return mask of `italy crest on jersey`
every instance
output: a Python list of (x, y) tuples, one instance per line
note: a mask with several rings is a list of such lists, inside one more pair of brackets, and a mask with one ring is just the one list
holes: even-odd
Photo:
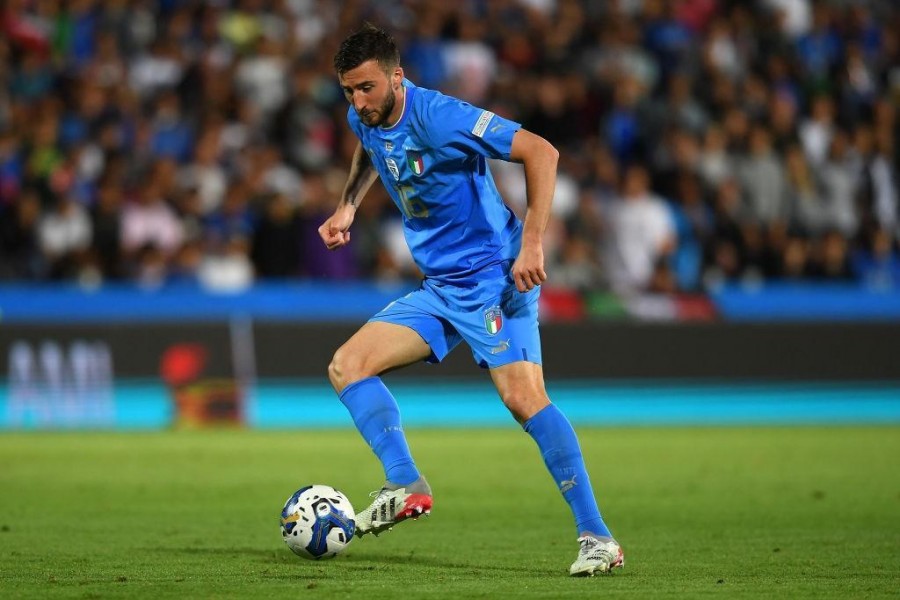
[(484, 315), (484, 319), (486, 330), (489, 335), (495, 335), (502, 329), (503, 323), (503, 318), (502, 311), (498, 305), (485, 311)]
[(408, 165), (415, 175), (422, 175), (425, 169), (424, 160), (420, 151), (408, 149), (406, 152)]

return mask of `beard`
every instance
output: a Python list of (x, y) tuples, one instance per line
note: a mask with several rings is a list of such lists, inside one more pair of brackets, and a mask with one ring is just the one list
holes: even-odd
[(360, 113), (359, 116), (362, 122), (369, 127), (376, 127), (384, 124), (386, 120), (392, 112), (395, 106), (395, 96), (392, 90), (391, 90), (382, 104), (377, 109)]

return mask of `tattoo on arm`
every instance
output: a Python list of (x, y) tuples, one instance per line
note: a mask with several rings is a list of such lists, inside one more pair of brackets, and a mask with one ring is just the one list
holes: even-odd
[(377, 177), (377, 173), (372, 165), (371, 158), (360, 144), (354, 154), (351, 164), (350, 171), (344, 192), (342, 196), (342, 203), (355, 209), (358, 205), (374, 181)]

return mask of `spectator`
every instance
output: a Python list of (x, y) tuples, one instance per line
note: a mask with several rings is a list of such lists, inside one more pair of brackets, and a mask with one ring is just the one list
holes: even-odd
[(586, 70), (599, 85), (610, 86), (627, 74), (635, 79), (641, 89), (654, 89), (659, 79), (659, 67), (650, 54), (640, 44), (641, 33), (635, 22), (619, 17), (613, 17), (603, 24), (595, 27), (596, 42), (585, 49), (584, 58)]
[(798, 57), (808, 82), (813, 86), (826, 85), (829, 74), (838, 63), (842, 50), (842, 43), (833, 26), (831, 8), (827, 3), (818, 2), (813, 5), (813, 21), (811, 30), (798, 37), (796, 49)]
[(182, 80), (185, 70), (185, 65), (176, 44), (168, 37), (159, 37), (152, 43), (149, 52), (139, 54), (134, 58), (129, 66), (129, 83), (133, 91), (141, 97), (147, 98), (153, 96), (161, 91), (174, 89)]
[[(318, 278), (350, 279), (359, 275), (357, 263), (351, 248), (333, 252), (326, 249), (318, 234), (318, 228), (332, 212), (340, 191), (334, 188), (334, 184), (329, 185), (328, 177), (324, 174), (314, 174), (307, 178), (300, 212), (301, 250), (303, 274)], [(368, 197), (361, 207), (365, 206), (375, 199)], [(383, 233), (379, 230), (378, 238), (383, 241)]]
[(246, 54), (238, 63), (235, 72), (235, 80), (236, 92), (240, 98), (252, 104), (259, 119), (258, 125), (265, 125), (284, 105), (288, 98), (288, 65), (279, 41), (264, 35), (257, 40), (254, 51)]
[(604, 284), (603, 277), (603, 271), (597, 258), (595, 248), (595, 241), (578, 234), (566, 237), (561, 250), (559, 258), (548, 273), (548, 284), (554, 287), (582, 292), (586, 292), (600, 288)]
[(208, 253), (201, 259), (197, 268), (197, 277), (200, 283), (208, 290), (219, 292), (236, 292), (244, 290), (252, 284), (254, 277), (254, 268), (248, 257), (249, 251), (247, 239), (239, 235), (233, 235), (221, 247), (212, 253)]
[(85, 253), (92, 241), (92, 228), (90, 218), (86, 210), (69, 195), (60, 195), (50, 212), (45, 213), (38, 224), (38, 239), (41, 250), (48, 263), (48, 275), (54, 279), (73, 278), (78, 272), (84, 261)]
[(13, 72), (13, 76), (9, 88), (13, 98), (27, 103), (36, 101), (48, 95), (54, 86), (56, 75), (51, 67), (47, 57), (36, 52), (26, 52), (19, 65)]
[(300, 271), (300, 250), (301, 246), (300, 223), (294, 203), (284, 194), (274, 194), (265, 201), (262, 215), (254, 233), (251, 256), (257, 273), (261, 278), (289, 277), (298, 275)]
[(852, 258), (854, 274), (872, 288), (877, 289), (889, 289), (900, 284), (900, 254), (893, 247), (891, 236), (888, 231), (876, 227), (867, 238), (869, 242), (868, 247), (857, 251)]
[(448, 88), (447, 93), (477, 105), (485, 105), (492, 81), (497, 73), (497, 62), (495, 52), (486, 42), (486, 23), (478, 19), (462, 18), (457, 20), (458, 38), (445, 44), (444, 59), (446, 63)]
[(820, 166), (826, 159), (831, 141), (835, 131), (835, 123), (834, 104), (831, 98), (827, 96), (821, 95), (812, 100), (811, 115), (801, 124), (799, 133), (805, 152), (815, 166)]
[(771, 144), (771, 134), (764, 126), (758, 125), (752, 129), (749, 139), (749, 152), (737, 158), (736, 171), (742, 187), (745, 191), (748, 208), (755, 222), (765, 228), (785, 223), (788, 215), (788, 208), (784, 169)]
[(675, 182), (674, 193), (669, 204), (672, 215), (677, 238), (671, 261), (671, 271), (678, 289), (686, 291), (696, 291), (700, 290), (703, 259), (703, 249), (706, 240), (712, 233), (714, 215), (707, 206), (703, 197), (703, 191), (699, 177), (692, 172), (682, 171)]
[[(16, 1), (4, 4), (0, 36), (0, 276), (6, 278), (131, 278), (149, 286), (197, 278), (202, 266), (226, 262), (235, 281), (247, 282), (250, 261), (261, 277), (417, 277), (417, 270), (398, 249), (396, 223), (385, 217), (388, 198), (377, 186), (360, 209), (352, 251), (331, 254), (320, 249), (314, 231), (338, 193), (329, 182), (348, 162), (356, 142), (346, 127), (346, 106), (328, 59), (342, 37), (365, 19), (391, 23), (401, 44), (407, 75), (419, 85), (445, 88), (542, 133), (561, 150), (555, 212), (548, 230), (547, 260), (562, 269), (558, 282), (584, 289), (603, 275), (630, 290), (702, 290), (725, 280), (777, 277), (853, 280), (846, 259), (871, 254), (881, 266), (900, 250), (898, 55), (900, 4), (880, 0), (862, 3), (775, 0), (747, 3), (710, 0), (593, 3), (582, 0), (511, 0), (504, 2), (291, 2), (159, 3), (81, 0), (66, 4)], [(522, 170), (502, 162), (494, 181), (515, 211), (524, 207)], [(635, 206), (619, 198), (619, 183), (642, 165), (651, 183)], [(630, 226), (644, 236), (657, 229), (676, 242), (661, 248), (617, 237)], [(60, 254), (54, 241), (75, 230), (79, 244)], [(668, 228), (657, 209), (661, 201), (670, 211)], [(584, 246), (603, 247), (601, 262)], [(605, 219), (599, 231), (590, 211)], [(646, 225), (629, 214), (648, 214)]]
[(864, 179), (862, 184), (864, 203), (871, 214), (870, 220), (874, 222), (878, 230), (884, 232), (889, 242), (900, 239), (900, 172), (896, 161), (892, 161), (894, 139), (889, 133), (883, 131), (875, 134), (874, 151), (863, 174)]
[(334, 160), (337, 134), (337, 127), (327, 111), (327, 102), (334, 102), (339, 94), (333, 80), (312, 69), (297, 67), (294, 71), (292, 79), (293, 85), (291, 97), (282, 109), (275, 117), (272, 129), (272, 138), (284, 152), (286, 161), (302, 169), (312, 171), (320, 171), (327, 168)]
[(746, 275), (747, 259), (747, 251), (744, 231), (748, 229), (746, 213), (739, 184), (735, 179), (729, 178), (721, 182), (716, 189), (713, 203), (714, 225), (713, 230), (707, 240), (704, 250), (706, 268), (704, 274), (706, 287), (714, 288), (723, 281), (733, 281)]
[(732, 158), (727, 151), (726, 138), (722, 129), (716, 125), (712, 125), (704, 132), (702, 148), (698, 163), (698, 169), (706, 186), (710, 189), (714, 189), (723, 181), (733, 175)]
[(604, 121), (601, 132), (604, 141), (609, 145), (619, 162), (624, 163), (630, 162), (645, 150), (642, 138), (641, 122), (638, 111), (638, 105), (644, 93), (638, 80), (624, 74), (615, 85), (613, 107)]
[(819, 173), (823, 183), (824, 197), (827, 208), (826, 218), (828, 228), (837, 230), (847, 237), (855, 236), (859, 223), (856, 193), (860, 182), (861, 166), (856, 157), (852, 155), (847, 136), (843, 131), (838, 131), (832, 139), (827, 157)]
[(178, 175), (178, 185), (183, 190), (196, 189), (200, 202), (199, 212), (205, 215), (218, 210), (222, 204), (228, 183), (228, 176), (226, 170), (221, 166), (219, 161), (220, 143), (218, 130), (208, 130), (199, 139), (194, 149), (193, 161), (181, 169)]
[(802, 149), (795, 144), (787, 150), (786, 159), (786, 168), (787, 190), (791, 216), (790, 223), (795, 230), (807, 236), (816, 237), (823, 233), (828, 225), (828, 208), (821, 192), (819, 183)]
[(156, 104), (156, 111), (151, 128), (150, 148), (153, 156), (170, 158), (182, 163), (191, 155), (193, 140), (193, 132), (182, 112), (180, 99), (174, 91), (169, 90), (162, 93)]
[(160, 194), (160, 183), (150, 180), (145, 187), (136, 191), (131, 202), (126, 203), (122, 213), (121, 230), (121, 243), (126, 256), (136, 257), (139, 263), (146, 262), (151, 266), (150, 270), (156, 273), (158, 262), (174, 255), (184, 239), (183, 225), (164, 197)]
[(608, 224), (608, 240), (603, 261), (613, 289), (621, 293), (632, 293), (642, 291), (662, 291), (653, 287), (665, 260), (675, 249), (676, 237), (674, 226), (670, 214), (663, 201), (651, 193), (649, 176), (644, 166), (634, 165), (626, 169), (622, 182), (620, 199), (614, 203), (606, 220)]
[(442, 12), (429, 10), (419, 15), (415, 25), (415, 32), (407, 44), (403, 53), (402, 62), (409, 77), (419, 85), (432, 89), (441, 89), (448, 75), (448, 67), (446, 57), (446, 44), (440, 35), (443, 22)]
[(0, 133), (0, 210), (13, 204), (20, 196), (24, 175), (23, 157), (19, 139), (11, 132)]
[(810, 4), (810, 0), (766, 0), (765, 3), (775, 13), (776, 17), (775, 21), (779, 24), (781, 31), (791, 39), (797, 39), (807, 34), (811, 28), (812, 24), (812, 12)]
[(718, 18), (711, 23), (704, 47), (704, 61), (711, 70), (724, 75), (733, 80), (740, 78), (744, 73), (746, 65), (741, 59), (730, 25), (726, 19)]
[(96, 201), (91, 210), (91, 225), (93, 233), (91, 249), (102, 278), (117, 279), (124, 275), (120, 261), (121, 234), (120, 225), (120, 217), (122, 209), (122, 193), (121, 186), (111, 177), (107, 177), (99, 186)]
[(8, 280), (25, 279), (37, 279), (44, 276), (45, 271), (38, 241), (37, 228), (41, 215), (41, 204), (37, 194), (32, 191), (27, 191), (19, 197), (15, 204), (0, 207), (0, 279)]
[(209, 246), (215, 248), (221, 247), (231, 240), (236, 238), (249, 239), (255, 227), (256, 218), (250, 203), (254, 197), (248, 185), (244, 183), (235, 183), (227, 191), (222, 207), (218, 210), (205, 214), (202, 219), (203, 235)]
[(820, 243), (816, 245), (814, 254), (811, 258), (812, 264), (811, 273), (813, 277), (831, 281), (853, 281), (855, 277), (851, 264), (848, 241), (839, 231), (831, 230), (823, 236)]

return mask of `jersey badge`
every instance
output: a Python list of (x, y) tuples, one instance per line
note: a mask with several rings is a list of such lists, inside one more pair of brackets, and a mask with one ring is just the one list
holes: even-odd
[(406, 152), (408, 166), (412, 170), (415, 175), (420, 176), (424, 173), (425, 167), (424, 161), (421, 151), (408, 149)]
[(400, 175), (398, 166), (396, 162), (393, 158), (387, 157), (384, 159), (389, 170), (396, 180), (400, 180)]
[(385, 141), (384, 143), (385, 151), (390, 152), (392, 152), (394, 147), (393, 143), (390, 141)]
[(484, 319), (486, 330), (489, 335), (496, 335), (502, 329), (503, 323), (503, 316), (501, 308), (498, 305), (485, 311), (484, 315)]
[(480, 138), (483, 137), (488, 125), (493, 117), (495, 116), (493, 112), (484, 110), (481, 114), (472, 130), (472, 134)]

